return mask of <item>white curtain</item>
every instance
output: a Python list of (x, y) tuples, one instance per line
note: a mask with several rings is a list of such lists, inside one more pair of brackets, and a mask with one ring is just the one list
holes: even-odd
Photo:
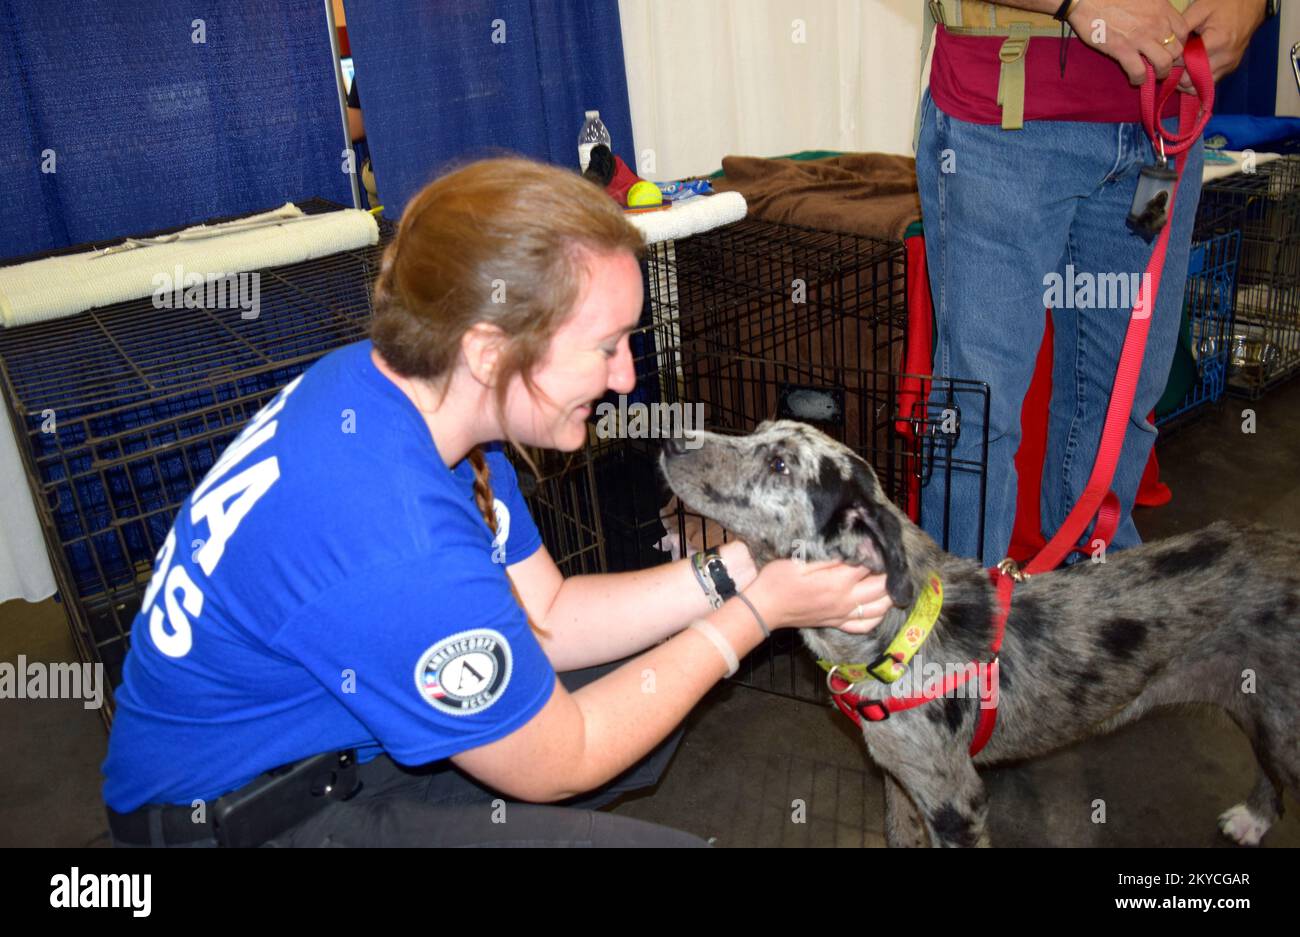
[(716, 171), (725, 155), (773, 156), (813, 149), (911, 154), (914, 109), (918, 95), (924, 0), (619, 0), (635, 148), (641, 175), (659, 181)]
[(52, 596), (56, 590), (52, 572), (25, 474), (22, 468), (6, 408), (0, 403), (0, 603), (18, 597), (34, 602)]

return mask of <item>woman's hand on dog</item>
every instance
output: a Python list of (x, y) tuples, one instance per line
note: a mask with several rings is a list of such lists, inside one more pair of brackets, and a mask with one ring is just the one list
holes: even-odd
[(837, 627), (846, 633), (865, 634), (874, 629), (893, 606), (886, 591), (886, 574), (873, 574), (864, 567), (837, 562), (807, 562), (791, 559), (782, 559), (765, 564), (746, 594), (761, 611), (770, 628)]

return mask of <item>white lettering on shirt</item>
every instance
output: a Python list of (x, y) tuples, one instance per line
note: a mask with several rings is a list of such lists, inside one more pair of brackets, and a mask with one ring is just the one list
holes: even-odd
[[(227, 480), (222, 481), (234, 468), (275, 435), (277, 423), (274, 419), (302, 379), (301, 375), (282, 389), (275, 399), (256, 415), (216, 462), (191, 496), (190, 522), (194, 525), (207, 520), (209, 536), (194, 558), (206, 578), (214, 573), (229, 541), (254, 505), (266, 494), (280, 475), (278, 461), (274, 456), (262, 460)], [(173, 526), (156, 558), (156, 566), (141, 607), (149, 611), (149, 633), (156, 647), (165, 655), (177, 658), (187, 655), (193, 646), (193, 619), (201, 615), (205, 595), (184, 565), (173, 565), (176, 551), (176, 534)], [(156, 604), (161, 592), (162, 608)]]
[[(171, 629), (169, 634), (164, 628), (164, 615), (162, 610), (156, 606), (152, 609), (150, 619), (150, 636), (160, 651), (171, 657), (183, 657), (190, 651), (193, 641), (191, 620), (187, 615), (196, 617), (201, 614), (204, 597), (184, 566), (174, 566), (168, 573), (164, 590), (164, 603), (167, 609), (166, 620)], [(179, 603), (176, 598), (177, 591), (183, 594), (183, 600)]]
[[(224, 552), (227, 542), (255, 504), (271, 487), (279, 477), (278, 459), (272, 456), (239, 473), (193, 504), (190, 515), (191, 523), (197, 525), (200, 521), (207, 520), (210, 536), (198, 552), (197, 561), (206, 576), (211, 576)], [(234, 502), (227, 511), (226, 502), (233, 498)]]

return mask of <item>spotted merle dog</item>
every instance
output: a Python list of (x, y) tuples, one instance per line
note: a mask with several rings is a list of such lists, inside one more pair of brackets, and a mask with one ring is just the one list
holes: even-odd
[[(1258, 781), (1246, 801), (1220, 815), (1222, 833), (1241, 844), (1254, 845), (1282, 813), (1283, 790), (1300, 795), (1300, 535), (1220, 522), (1203, 529), (1029, 578), (1016, 588), (1001, 652), (997, 727), (986, 747), (973, 760), (968, 751), (982, 701), (972, 687), (862, 726), (868, 752), (885, 773), (886, 837), (890, 845), (986, 846), (987, 794), (976, 767), (1035, 756), (1095, 733), (1105, 733), (1167, 703), (1221, 706), (1249, 737), (1259, 764)], [(669, 442), (660, 460), (670, 488), (692, 509), (717, 520), (746, 541), (759, 564), (801, 551), (808, 560), (843, 559), (887, 574), (887, 589), (896, 607), (870, 635), (852, 635), (833, 629), (803, 629), (804, 644), (819, 658), (849, 662), (874, 661), (897, 633), (931, 570), (942, 578), (943, 602), (937, 625), (910, 668), (957, 667), (988, 658), (997, 594), (980, 564), (945, 553), (886, 498), (871, 467), (847, 448), (804, 423), (766, 422), (748, 437), (702, 433), (699, 449)], [(871, 678), (851, 687), (860, 697), (881, 699), (892, 690)]]

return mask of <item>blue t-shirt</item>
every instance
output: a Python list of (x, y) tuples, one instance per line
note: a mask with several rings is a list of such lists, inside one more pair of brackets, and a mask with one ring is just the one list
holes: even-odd
[(252, 420), (181, 507), (133, 626), (104, 772), (104, 799), (113, 809), (126, 813), (145, 803), (187, 803), (233, 791), (264, 771), (317, 753), (356, 747), (363, 762), (384, 751), (405, 765), (425, 764), (497, 740), (523, 725), (548, 701), (555, 674), (510, 590), (505, 566), (529, 558), (541, 543), (507, 458), (495, 447), (487, 455), (500, 532), (495, 542), (473, 498), (473, 472), (468, 460), (447, 469), (417, 408), (373, 365), (369, 341), (331, 352), (288, 386)]

